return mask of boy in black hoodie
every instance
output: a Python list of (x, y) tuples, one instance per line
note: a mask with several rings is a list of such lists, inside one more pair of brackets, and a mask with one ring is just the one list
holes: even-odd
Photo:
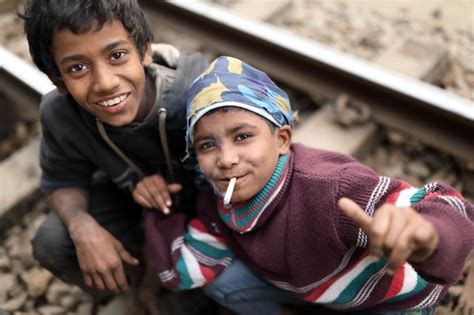
[[(185, 150), (185, 92), (192, 81), (209, 63), (202, 55), (175, 52), (176, 64), (156, 63), (152, 51), (152, 33), (136, 0), (29, 0), (21, 17), (25, 20), (25, 31), (33, 60), (40, 70), (47, 74), (57, 88), (42, 99), (41, 106), (41, 121), (43, 132), (40, 154), (42, 173), (41, 188), (50, 195), (52, 211), (39, 229), (33, 240), (34, 256), (42, 266), (64, 281), (78, 285), (90, 294), (97, 294), (102, 290), (124, 293), (130, 289), (125, 266), (140, 263), (130, 252), (135, 247), (142, 248), (141, 207), (158, 209), (165, 213), (180, 206), (191, 209), (194, 192), (191, 175), (179, 164)], [(179, 194), (173, 205), (171, 193)]]

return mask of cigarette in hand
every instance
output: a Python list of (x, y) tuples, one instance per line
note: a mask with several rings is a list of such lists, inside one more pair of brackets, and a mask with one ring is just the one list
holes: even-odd
[(235, 185), (236, 181), (236, 179), (235, 177), (231, 179), (227, 188), (224, 199), (224, 205), (229, 205)]

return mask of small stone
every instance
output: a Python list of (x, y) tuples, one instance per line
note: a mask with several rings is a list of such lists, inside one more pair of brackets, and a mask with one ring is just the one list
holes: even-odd
[(430, 175), (430, 171), (426, 164), (421, 161), (416, 161), (410, 162), (406, 165), (405, 169), (408, 174), (413, 175), (421, 179), (425, 179), (426, 178)]
[(15, 226), (11, 228), (5, 233), (7, 238), (3, 244), (7, 249), (9, 249), (13, 243), (17, 242), (18, 235), (22, 232), (22, 228), (19, 226)]
[(21, 273), (25, 270), (25, 266), (24, 265), (20, 259), (10, 259), (10, 271), (16, 275), (21, 275)]
[(382, 146), (378, 146), (376, 149), (374, 154), (376, 163), (380, 165), (381, 165), (385, 164), (388, 159), (388, 153), (386, 148)]
[(401, 167), (410, 160), (410, 159), (405, 151), (403, 151), (403, 147), (399, 146), (394, 146), (390, 148), (387, 163), (385, 164), (392, 165), (398, 165)]
[(43, 295), (46, 291), (53, 277), (53, 275), (47, 270), (39, 267), (35, 267), (30, 270), (26, 272), (21, 275), (22, 280), (26, 283), (28, 295), (34, 298)]
[(403, 170), (403, 166), (400, 164), (396, 164), (394, 165), (386, 166), (385, 169), (384, 175), (389, 177), (398, 178), (402, 178), (406, 175), (405, 174)]
[(92, 314), (94, 307), (93, 303), (91, 302), (85, 302), (80, 304), (77, 310), (77, 315), (92, 315)]
[(400, 132), (398, 131), (393, 130), (389, 130), (387, 133), (387, 136), (389, 140), (392, 144), (404, 144), (406, 141), (406, 136)]
[(70, 295), (65, 295), (60, 298), (59, 304), (65, 308), (65, 309), (72, 310), (81, 302), (81, 296), (80, 296), (77, 294), (68, 294)]
[[(36, 309), (35, 304), (35, 300), (31, 299), (28, 299), (24, 305), (23, 307), (23, 311), (27, 312), (24, 314), (34, 314), (36, 315), (38, 313), (34, 310)], [(17, 313), (13, 314), (16, 315), (17, 315)]]
[(8, 296), (11, 296), (11, 293), (14, 287), (17, 283), (17, 279), (15, 275), (11, 273), (0, 273), (0, 284), (1, 282), (0, 289), (0, 303), (6, 302)]
[(55, 305), (43, 305), (37, 309), (40, 314), (51, 315), (63, 315), (67, 314), (67, 312), (63, 307)]
[(0, 271), (5, 270), (10, 268), (10, 260), (4, 247), (0, 247)]
[(26, 270), (29, 268), (36, 264), (36, 263), (32, 256), (32, 249), (30, 239), (27, 230), (22, 231), (16, 236), (13, 235), (10, 237), (16, 240), (12, 240), (10, 244), (9, 251), (10, 258), (20, 260)]
[(9, 296), (12, 297), (19, 295), (24, 292), (25, 292), (25, 288), (24, 288), (23, 284), (20, 283), (20, 281), (15, 281), (15, 282), (9, 293)]
[(450, 162), (439, 153), (435, 152), (424, 151), (419, 157), (419, 160), (423, 162), (425, 164), (432, 170), (439, 170), (443, 168), (446, 168), (446, 165)]
[(17, 139), (22, 142), (26, 140), (28, 136), (28, 129), (25, 123), (20, 122), (16, 124), (15, 129), (15, 134)]
[(29, 226), (35, 219), (41, 213), (37, 210), (33, 209), (33, 210), (27, 213), (23, 216), (22, 221), (25, 226)]
[(23, 292), (18, 295), (3, 303), (0, 303), (0, 308), (1, 310), (10, 311), (14, 311), (18, 310), (23, 306), (26, 301), (29, 295), (25, 292)]
[(70, 294), (73, 289), (78, 287), (69, 285), (57, 279), (55, 279), (50, 285), (47, 291), (46, 296), (47, 301), (51, 304), (60, 304), (60, 301), (63, 296)]

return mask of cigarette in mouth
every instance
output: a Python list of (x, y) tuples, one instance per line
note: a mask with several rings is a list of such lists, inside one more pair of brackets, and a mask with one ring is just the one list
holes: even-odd
[(235, 176), (234, 178), (231, 179), (227, 188), (224, 199), (224, 203), (225, 205), (229, 205), (232, 195), (235, 186), (236, 180)]

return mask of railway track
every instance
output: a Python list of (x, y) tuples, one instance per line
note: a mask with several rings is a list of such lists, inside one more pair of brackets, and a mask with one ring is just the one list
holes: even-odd
[[(2, 104), (3, 115), (8, 110), (15, 112), (18, 120), (32, 121), (38, 120), (39, 112), (39, 103), (41, 96), (52, 90), (54, 87), (44, 74), (43, 74), (33, 66), (6, 50), (0, 47), (0, 91), (8, 101), (9, 104)], [(0, 161), (0, 178), (1, 182), (0, 205), (0, 228), (8, 226), (9, 222), (6, 218), (8, 211), (23, 199), (27, 197), (38, 189), (40, 172), (38, 159), (39, 137), (35, 137), (5, 160)]]
[(170, 28), (177, 28), (203, 41), (206, 48), (243, 59), (267, 72), (275, 79), (315, 97), (333, 100), (343, 94), (348, 95), (352, 104), (369, 107), (374, 120), (384, 126), (401, 130), (442, 151), (448, 153), (465, 162), (472, 163), (474, 159), (474, 142), (470, 136), (474, 134), (474, 104), (468, 100), (426, 83), (388, 71), (361, 59), (334, 50), (268, 24), (254, 21), (235, 15), (219, 6), (207, 3), (191, 1), (166, 2), (151, 0), (142, 0), (143, 4), (156, 19)]

